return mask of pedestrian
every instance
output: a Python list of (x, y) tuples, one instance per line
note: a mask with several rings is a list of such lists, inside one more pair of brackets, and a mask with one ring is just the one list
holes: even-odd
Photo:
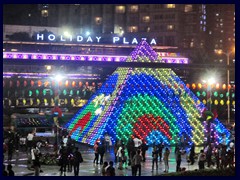
[(78, 151), (78, 147), (77, 146), (73, 155), (74, 157), (73, 167), (74, 165), (74, 176), (79, 176), (79, 173), (80, 163), (84, 162), (83, 161), (82, 154)]
[(72, 169), (74, 162), (74, 156), (72, 152), (72, 150), (67, 150), (68, 158), (68, 162), (67, 166), (68, 172), (72, 172), (72, 171), (73, 167)]
[(158, 155), (159, 153), (156, 144), (153, 148), (152, 155), (152, 171), (150, 172), (153, 172), (154, 168), (154, 164), (156, 164), (156, 170), (158, 170)]
[(195, 144), (193, 143), (191, 147), (190, 152), (189, 158), (191, 163), (191, 165), (193, 165), (195, 161)]
[(136, 168), (135, 159), (133, 158), (136, 154), (136, 151), (132, 151), (131, 158), (131, 164), (132, 176), (136, 176)]
[(169, 156), (170, 152), (168, 148), (166, 148), (164, 154), (163, 155), (163, 159), (165, 167), (165, 168), (164, 172), (168, 173), (169, 169)]
[(8, 161), (11, 161), (12, 159), (13, 152), (14, 148), (14, 139), (10, 138), (9, 139), (7, 144), (8, 150)]
[(107, 177), (108, 176), (115, 176), (115, 168), (113, 166), (113, 161), (111, 161), (110, 160), (109, 165), (106, 170)]
[(122, 167), (126, 169), (127, 169), (128, 164), (127, 166), (128, 163), (127, 162), (127, 157), (125, 148), (124, 145), (121, 151), (122, 155)]
[(123, 161), (122, 156), (123, 152), (122, 154), (123, 145), (118, 148), (116, 156), (117, 156), (118, 161), (119, 165), (118, 163), (118, 169), (122, 170), (123, 168), (122, 164), (123, 166)]
[(158, 145), (159, 159), (161, 163), (162, 160), (162, 153), (164, 146), (164, 144), (160, 142), (160, 144)]
[(134, 142), (132, 138), (130, 136), (129, 138), (126, 146), (128, 154), (128, 161), (129, 159), (128, 165), (131, 165), (131, 161), (133, 157), (132, 158), (132, 153), (134, 150)]
[(3, 164), (3, 176), (8, 176), (8, 173), (5, 168), (6, 168), (5, 164)]
[(205, 162), (206, 160), (206, 156), (203, 149), (202, 151), (201, 149), (199, 156), (198, 155), (198, 160), (199, 170), (204, 169)]
[(223, 145), (222, 146), (221, 155), (221, 159), (220, 168), (222, 169), (227, 167), (227, 146)]
[(220, 157), (221, 149), (219, 144), (215, 149), (214, 154), (214, 155), (216, 162), (216, 168), (219, 169), (220, 167)]
[(29, 132), (26, 139), (27, 139), (27, 154), (31, 151), (33, 143), (34, 134), (31, 132)]
[(97, 147), (99, 147), (99, 143), (97, 142), (95, 142), (94, 147), (94, 151), (95, 157), (93, 163), (97, 162), (96, 163), (96, 164), (100, 164), (98, 163), (99, 159), (99, 151), (98, 153), (99, 148)]
[(103, 163), (103, 159), (105, 152), (104, 142), (102, 140), (100, 145), (99, 143), (98, 150), (98, 152), (100, 156), (100, 165), (104, 164)]
[(134, 147), (136, 151), (139, 149), (142, 143), (142, 140), (137, 137), (136, 137), (133, 139), (134, 143)]
[(59, 159), (60, 163), (60, 167), (61, 165), (60, 170), (60, 175), (61, 177), (64, 173), (64, 176), (66, 176), (66, 169), (68, 162), (68, 154), (66, 148), (65, 149), (64, 145), (60, 151), (60, 161)]
[(135, 162), (136, 171), (136, 175), (138, 171), (140, 173), (138, 173), (140, 177), (141, 175), (141, 162), (142, 160), (141, 151), (138, 149), (136, 154), (135, 154), (133, 158)]
[(208, 166), (209, 168), (212, 164), (212, 148), (211, 144), (209, 144), (206, 152), (207, 168)]
[(143, 141), (141, 145), (141, 149), (143, 160), (144, 163), (146, 159), (145, 156), (146, 152), (148, 149), (148, 147), (144, 141)]
[(107, 171), (106, 167), (108, 167), (108, 162), (106, 160), (103, 164), (101, 172), (102, 174), (102, 176), (107, 176)]
[(8, 164), (7, 168), (8, 172), (8, 176), (15, 176), (15, 174), (13, 170), (12, 169), (12, 165), (10, 164)]
[(20, 141), (20, 136), (19, 132), (16, 132), (15, 135), (15, 150), (18, 154), (19, 151)]
[(104, 140), (105, 144), (104, 142), (105, 146), (105, 152), (110, 152), (110, 141), (111, 141), (110, 137), (108, 133), (106, 133), (104, 137)]
[(33, 144), (32, 147), (31, 152), (31, 156), (33, 167), (35, 172), (35, 176), (39, 176), (40, 170), (40, 157), (41, 153), (37, 146), (35, 145), (37, 144)]
[(180, 172), (181, 170), (181, 156), (182, 154), (180, 148), (177, 146), (175, 150), (176, 165), (176, 172)]

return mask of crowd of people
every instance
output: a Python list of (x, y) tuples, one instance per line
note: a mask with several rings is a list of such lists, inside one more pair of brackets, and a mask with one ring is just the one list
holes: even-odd
[[(187, 161), (189, 165), (193, 165), (197, 163), (200, 171), (206, 167), (223, 168), (235, 166), (235, 148), (234, 139), (228, 144), (208, 144), (201, 149), (200, 152), (196, 152), (194, 143), (189, 149), (181, 144), (176, 144), (175, 148), (162, 143), (156, 144), (154, 143), (151, 148), (152, 162), (151, 172), (158, 171), (159, 169), (159, 163), (163, 162), (164, 166), (164, 173), (169, 173), (169, 157), (172, 150), (174, 150), (176, 165), (176, 172), (183, 171), (187, 169), (181, 166), (182, 156), (186, 155), (188, 160)], [(142, 165), (146, 160), (146, 152), (149, 148), (145, 141), (137, 137), (130, 137), (127, 143), (125, 143), (118, 139), (114, 145), (112, 142), (111, 138), (107, 133), (103, 138), (96, 140), (96, 141), (93, 147), (94, 154), (93, 163), (101, 166), (101, 172), (102, 176), (116, 176), (115, 167), (120, 171), (130, 168), (131, 170), (132, 176), (141, 176)], [(74, 140), (72, 140), (70, 136), (64, 135), (60, 139), (60, 145), (57, 152), (55, 152), (57, 161), (60, 168), (59, 176), (66, 176), (66, 172), (73, 172), (75, 176), (79, 176), (80, 164), (84, 161), (81, 153), (76, 145)], [(34, 133), (29, 132), (24, 143), (29, 160), (29, 169), (34, 169), (34, 176), (39, 176), (42, 171), (40, 157), (42, 156), (41, 147), (49, 145), (49, 141), (43, 140), (34, 141)], [(18, 132), (14, 133), (9, 129), (7, 136), (4, 141), (4, 154), (7, 154), (7, 159), (8, 163), (7, 168), (8, 171), (5, 170), (6, 166), (3, 166), (3, 176), (14, 176), (11, 163), (12, 157), (15, 149), (17, 154), (22, 143), (20, 143), (21, 136)], [(115, 158), (107, 162), (104, 157), (105, 153), (114, 153)]]

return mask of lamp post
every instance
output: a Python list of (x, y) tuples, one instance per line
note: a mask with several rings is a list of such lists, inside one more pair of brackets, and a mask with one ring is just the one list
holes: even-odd
[(204, 84), (205, 82), (207, 85), (207, 92), (209, 92), (209, 100), (206, 101), (209, 101), (209, 111), (211, 111), (211, 107), (212, 99), (211, 98), (212, 94), (211, 96), (212, 92), (212, 86), (211, 88), (212, 84), (216, 83), (215, 82), (215, 79), (213, 78), (211, 78), (207, 80), (202, 80)]
[(63, 76), (59, 75), (55, 75), (53, 78), (54, 82), (55, 80), (55, 85), (54, 90), (55, 88), (54, 95), (54, 108), (52, 112), (53, 114), (53, 118), (56, 130), (55, 141), (56, 149), (55, 149), (57, 153), (59, 141), (58, 132), (59, 124), (58, 119), (61, 115), (59, 111), (60, 111), (59, 106), (58, 108), (59, 100), (59, 83), (63, 78)]
[(222, 54), (226, 55), (227, 59), (227, 90), (228, 94), (227, 101), (227, 123), (230, 124), (230, 118), (231, 120), (230, 113), (230, 90), (229, 86), (230, 82), (230, 72), (228, 67), (230, 64), (230, 55), (235, 52), (235, 48), (234, 47), (232, 51), (223, 52), (225, 51), (219, 50), (215, 52), (220, 55)]

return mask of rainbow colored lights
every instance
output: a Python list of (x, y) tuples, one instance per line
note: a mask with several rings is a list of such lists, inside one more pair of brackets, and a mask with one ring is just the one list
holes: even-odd
[[(118, 68), (107, 80), (97, 92), (92, 96), (88, 102), (65, 126), (70, 132), (72, 138), (80, 142), (93, 145), (96, 140), (103, 137), (106, 132), (110, 135), (114, 144), (117, 138), (126, 143), (130, 137), (137, 136), (150, 145), (154, 143), (158, 143), (163, 142), (170, 145), (180, 141), (182, 136), (190, 142), (194, 142), (197, 145), (203, 144), (206, 132), (206, 125), (199, 120), (205, 107), (199, 100), (171, 69), (135, 68)], [(143, 40), (135, 50), (133, 54), (136, 58), (134, 61), (151, 61), (154, 57), (152, 48)], [(230, 134), (226, 128), (216, 119), (212, 124), (212, 129), (213, 135), (217, 143), (222, 143), (222, 134), (225, 134), (228, 142)], [(133, 59), (128, 57), (127, 62)]]

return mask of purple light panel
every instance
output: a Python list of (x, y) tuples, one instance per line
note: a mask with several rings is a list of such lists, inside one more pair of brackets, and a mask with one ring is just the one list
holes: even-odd
[[(24, 59), (43, 60), (60, 60), (85, 61), (97, 61), (116, 62), (126, 62), (128, 56), (118, 56), (90, 55), (84, 55), (64, 54), (56, 54), (36, 53), (26, 53), (16, 52), (18, 53), (12, 52), (3, 52), (3, 59)], [(152, 63), (153, 62), (173, 63), (182, 64), (188, 64), (188, 58), (176, 57), (160, 57), (161, 60), (156, 59), (156, 56), (151, 56), (149, 57)], [(151, 49), (142, 49), (140, 48), (142, 47), (137, 47), (141, 49), (142, 50), (135, 51), (132, 55), (132, 61), (134, 61), (137, 57), (138, 56), (142, 56), (140, 55), (146, 56), (146, 53), (150, 55)]]

